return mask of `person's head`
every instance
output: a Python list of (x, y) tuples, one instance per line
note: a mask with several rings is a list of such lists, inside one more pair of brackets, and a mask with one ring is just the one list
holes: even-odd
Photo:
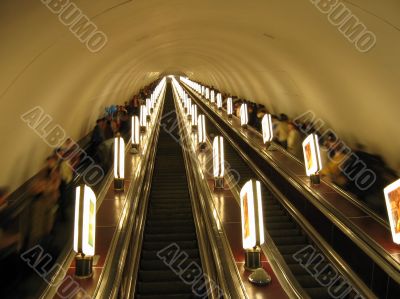
[(289, 131), (296, 130), (297, 129), (296, 125), (292, 122), (289, 122), (288, 125), (288, 129)]
[(279, 120), (283, 122), (289, 121), (288, 120), (288, 116), (286, 114), (282, 113), (281, 113), (279, 117)]
[(46, 163), (48, 168), (53, 168), (57, 165), (58, 159), (57, 155), (53, 155), (49, 156), (46, 160)]

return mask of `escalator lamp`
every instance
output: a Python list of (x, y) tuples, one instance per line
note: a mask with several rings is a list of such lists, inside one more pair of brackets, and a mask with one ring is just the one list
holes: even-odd
[(114, 139), (114, 178), (117, 179), (124, 179), (125, 161), (125, 145), (124, 141), (122, 137), (117, 137), (115, 138)]
[(210, 100), (212, 104), (215, 103), (215, 91), (213, 90), (211, 90)]
[(96, 217), (96, 197), (92, 189), (85, 185), (83, 186), (77, 186), (75, 194), (75, 208), (74, 231), (74, 241), (73, 248), (76, 253), (83, 254), (86, 256), (94, 256), (95, 248), (95, 239)]
[(318, 140), (318, 136), (315, 134), (310, 134), (303, 142), (302, 144), (303, 148), (304, 159), (306, 171), (307, 176), (311, 176), (319, 174), (318, 173), (322, 168), (322, 166), (319, 145)]
[(241, 190), (240, 195), (241, 214), (243, 247), (245, 249), (253, 249), (254, 247), (262, 245), (264, 242), (264, 227), (263, 220), (264, 222), (263, 214), (261, 194), (261, 185), (259, 181), (254, 180), (250, 180), (245, 184)]
[(188, 98), (186, 102), (186, 106), (185, 106), (187, 114), (187, 115), (191, 115), (191, 109), (192, 105), (191, 102), (192, 104), (191, 98)]
[(210, 98), (210, 89), (208, 88), (206, 88), (206, 99), (209, 100)]
[(241, 126), (247, 126), (248, 122), (248, 113), (247, 104), (245, 103), (244, 102), (241, 106), (240, 110)]
[(273, 138), (273, 134), (272, 119), (270, 114), (265, 114), (263, 117), (262, 121), (262, 125), (263, 139), (264, 144), (271, 142)]
[(147, 109), (145, 105), (141, 105), (140, 110), (140, 127), (142, 128), (146, 128), (147, 126)]
[(203, 144), (205, 144), (207, 139), (206, 133), (205, 120), (205, 116), (202, 114), (198, 116), (198, 141), (200, 145)]
[(232, 98), (228, 98), (227, 101), (227, 112), (228, 116), (232, 116), (233, 112), (233, 107)]
[(140, 141), (140, 125), (138, 116), (133, 116), (132, 119), (132, 128), (131, 130), (132, 134), (131, 139), (132, 145), (139, 145)]
[(214, 138), (213, 145), (213, 168), (214, 178), (223, 178), (224, 176), (224, 150), (223, 137), (221, 136), (217, 136)]
[(393, 242), (400, 245), (400, 179), (399, 179), (385, 188), (384, 191), (385, 200), (388, 214), (389, 222), (391, 230)]
[(148, 99), (150, 98), (146, 99), (146, 108), (149, 116), (151, 114), (152, 108), (152, 104), (150, 99)]
[(192, 121), (191, 119), (192, 123), (192, 127), (193, 125), (194, 127), (198, 125), (197, 109), (197, 108), (196, 104), (193, 104), (192, 107), (191, 111)]
[(221, 93), (218, 93), (217, 96), (217, 107), (218, 109), (222, 109), (222, 97)]

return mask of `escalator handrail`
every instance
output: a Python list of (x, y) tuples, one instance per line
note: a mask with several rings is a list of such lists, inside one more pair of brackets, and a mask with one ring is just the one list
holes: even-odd
[[(123, 274), (125, 266), (125, 262), (128, 255), (128, 249), (131, 242), (132, 231), (138, 211), (138, 203), (142, 200), (141, 193), (137, 190), (149, 190), (149, 186), (148, 181), (144, 183), (145, 173), (154, 166), (154, 159), (157, 147), (156, 146), (158, 138), (159, 126), (157, 125), (161, 115), (164, 98), (163, 94), (163, 100), (158, 103), (157, 114), (152, 119), (152, 125), (154, 129), (151, 132), (147, 145), (148, 149), (143, 157), (141, 156), (139, 172), (137, 172), (132, 183), (131, 183), (126, 195), (127, 199), (126, 201), (128, 205), (125, 210), (124, 214), (121, 218), (115, 234), (111, 243), (109, 252), (106, 258), (105, 265), (93, 296), (94, 298), (105, 299), (117, 298), (119, 293)], [(138, 246), (136, 246), (139, 251), (140, 249)]]
[[(219, 299), (219, 294), (211, 283), (216, 282), (226, 296), (228, 294), (233, 298), (247, 298), (243, 291), (244, 287), (240, 286), (240, 291), (235, 290), (230, 290), (226, 282), (226, 276), (221, 266), (229, 264), (222, 262), (218, 248), (215, 231), (215, 226), (211, 222), (208, 210), (205, 206), (205, 202), (210, 202), (210, 196), (199, 181), (203, 181), (199, 176), (196, 170), (197, 163), (193, 162), (193, 154), (186, 149), (191, 148), (190, 139), (190, 134), (186, 129), (183, 117), (179, 108), (179, 96), (174, 88), (174, 100), (177, 113), (178, 123), (182, 140), (182, 150), (185, 162), (185, 166), (187, 174), (189, 190), (192, 203), (194, 217), (199, 243), (201, 258), (205, 272), (210, 279), (207, 279), (208, 289), (213, 291), (210, 295), (211, 298)], [(208, 247), (211, 251), (211, 255), (208, 254)], [(230, 294), (233, 291), (237, 296)]]
[[(257, 149), (252, 145), (248, 143), (249, 146), (268, 157), (266, 161), (268, 163), (285, 178), (287, 182), (300, 192), (304, 197), (318, 209), (337, 227), (368, 255), (398, 283), (400, 283), (400, 264), (383, 248), (374, 240), (363, 231), (350, 221), (340, 212), (336, 208), (330, 204), (326, 203), (324, 199), (312, 192), (311, 188), (305, 186), (290, 176), (271, 158), (269, 158), (264, 152)], [(208, 106), (200, 99), (198, 99), (204, 112), (207, 113), (208, 117), (217, 123), (211, 115), (204, 110), (203, 106), (205, 106), (215, 114), (215, 111)], [(243, 138), (243, 135), (235, 131), (239, 136), (239, 138)], [(192, 95), (196, 95), (190, 91)]]

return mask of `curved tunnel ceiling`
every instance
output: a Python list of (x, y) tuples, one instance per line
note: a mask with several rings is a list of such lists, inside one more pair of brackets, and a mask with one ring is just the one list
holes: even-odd
[(59, 21), (58, 16), (52, 12), (39, 0), (2, 0), (0, 6), (1, 68), (0, 81), (0, 105), (3, 117), (0, 133), (4, 142), (0, 150), (1, 165), (0, 184), (15, 188), (39, 169), (50, 150), (46, 143), (22, 121), (20, 116), (37, 105), (77, 141), (91, 129), (96, 119), (109, 103), (123, 103), (143, 86), (165, 73), (185, 73), (191, 78), (265, 105), (275, 113), (284, 112), (293, 117), (311, 110), (350, 145), (357, 141), (367, 145), (371, 152), (382, 154), (393, 168), (400, 168), (397, 115), (399, 109), (400, 79), (400, 1), (363, 0), (341, 1), (377, 38), (376, 44), (369, 52), (361, 53), (328, 20), (327, 15), (320, 12), (311, 0), (205, 0), (201, 1), (183, 0), (160, 1), (152, 0), (119, 1), (115, 0), (79, 1), (57, 0), (66, 3), (73, 2), (108, 38), (107, 45), (97, 53), (92, 53)]

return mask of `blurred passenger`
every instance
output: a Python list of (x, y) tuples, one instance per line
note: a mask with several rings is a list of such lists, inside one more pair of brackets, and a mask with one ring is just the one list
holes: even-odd
[(104, 130), (104, 138), (105, 140), (112, 139), (114, 136), (114, 134), (112, 126), (112, 118), (110, 117), (108, 117), (105, 123)]
[(58, 166), (58, 159), (56, 155), (52, 155), (46, 159), (46, 166), (39, 174), (37, 179), (32, 184), (31, 191), (34, 196), (34, 199), (32, 204), (28, 245), (31, 246), (36, 244), (46, 236), (49, 235), (53, 227), (57, 209), (57, 203), (59, 196), (60, 176)]
[(0, 187), (0, 210), (6, 207), (7, 205), (7, 200), (8, 192), (7, 188), (3, 187)]
[(288, 126), (288, 119), (287, 115), (283, 114), (280, 114), (279, 121), (275, 132), (276, 142), (286, 149), (287, 149), (287, 140), (289, 131)]
[(59, 189), (60, 193), (59, 204), (59, 218), (62, 222), (67, 220), (68, 210), (70, 202), (69, 201), (72, 195), (73, 167), (71, 164), (69, 159), (65, 159), (65, 153), (63, 149), (59, 149), (57, 153), (60, 158), (58, 163), (60, 178), (60, 184)]
[(288, 122), (288, 127), (287, 148), (287, 149), (291, 154), (298, 158), (302, 158), (302, 138), (301, 134), (296, 126), (293, 122)]
[(321, 175), (325, 177), (326, 180), (332, 182), (342, 188), (347, 184), (347, 179), (345, 175), (343, 173), (340, 166), (346, 158), (346, 153), (342, 150), (344, 149), (336, 149), (334, 152), (334, 157), (330, 158), (326, 166), (322, 169), (321, 174)]

